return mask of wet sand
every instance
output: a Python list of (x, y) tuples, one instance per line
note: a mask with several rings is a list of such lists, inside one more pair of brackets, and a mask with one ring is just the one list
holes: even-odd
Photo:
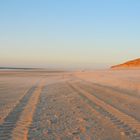
[(79, 72), (56, 72), (38, 71), (18, 70), (16, 71), (0, 71), (0, 140), (140, 140), (140, 70), (122, 70), (114, 71), (110, 70)]

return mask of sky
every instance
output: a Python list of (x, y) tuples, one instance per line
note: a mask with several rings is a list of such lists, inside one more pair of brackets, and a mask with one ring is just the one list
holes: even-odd
[(106, 68), (112, 65), (140, 57), (140, 0), (1, 0), (0, 3), (0, 66), (25, 67), (64, 68)]

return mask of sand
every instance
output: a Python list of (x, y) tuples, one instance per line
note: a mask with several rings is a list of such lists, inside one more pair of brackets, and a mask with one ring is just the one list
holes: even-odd
[(140, 90), (140, 70), (104, 70), (80, 72), (64, 72), (30, 71), (26, 70), (6, 71), (0, 71), (0, 140), (72, 140), (140, 140)]
[(140, 58), (126, 62), (122, 64), (116, 65), (111, 67), (111, 69), (139, 69), (140, 71)]

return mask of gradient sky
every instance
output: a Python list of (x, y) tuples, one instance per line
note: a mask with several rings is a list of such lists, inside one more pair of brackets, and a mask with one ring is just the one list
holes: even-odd
[(0, 3), (0, 66), (36, 67), (70, 67), (68, 68), (77, 67), (85, 68), (94, 67), (103, 67), (122, 62), (130, 59), (134, 59), (140, 56), (140, 0), (1, 0)]

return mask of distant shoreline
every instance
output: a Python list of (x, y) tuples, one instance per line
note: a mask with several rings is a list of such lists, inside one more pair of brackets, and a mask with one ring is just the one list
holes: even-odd
[(24, 68), (12, 67), (0, 67), (0, 69), (3, 69), (1, 70), (6, 69), (11, 70), (9, 69), (16, 70), (28, 70), (39, 69), (43, 69), (41, 68)]
[(52, 69), (38, 68), (25, 68), (11, 67), (0, 67), (0, 71), (19, 71), (19, 72), (23, 71), (26, 72), (24, 71), (31, 72), (48, 72), (50, 73), (54, 72), (52, 73), (59, 72), (68, 72), (64, 70), (58, 70), (60, 69), (56, 70), (58, 69)]

